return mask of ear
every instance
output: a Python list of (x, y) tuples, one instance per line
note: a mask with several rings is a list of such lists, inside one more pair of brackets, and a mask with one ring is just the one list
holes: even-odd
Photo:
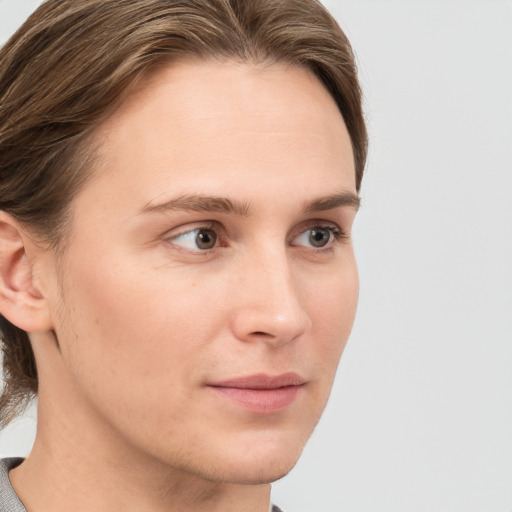
[(33, 263), (27, 254), (35, 255), (38, 250), (42, 251), (22, 229), (20, 224), (15, 218), (3, 211), (0, 211), (0, 313), (12, 324), (28, 332), (37, 332), (48, 331), (53, 329), (50, 312), (47, 301), (34, 282), (34, 272)]

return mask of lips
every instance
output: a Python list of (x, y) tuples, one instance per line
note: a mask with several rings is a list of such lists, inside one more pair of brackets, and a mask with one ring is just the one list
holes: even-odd
[(264, 374), (251, 375), (213, 383), (208, 386), (211, 389), (220, 397), (227, 399), (244, 408), (256, 413), (265, 414), (273, 413), (281, 411), (290, 406), (298, 397), (306, 381), (299, 375), (295, 373), (286, 373), (276, 376), (271, 376)]
[(227, 387), (243, 389), (257, 389), (262, 390), (267, 389), (275, 389), (290, 386), (299, 386), (305, 383), (305, 380), (298, 374), (290, 372), (276, 376), (271, 376), (264, 374), (260, 374), (236, 378), (215, 383), (211, 386), (222, 387)]

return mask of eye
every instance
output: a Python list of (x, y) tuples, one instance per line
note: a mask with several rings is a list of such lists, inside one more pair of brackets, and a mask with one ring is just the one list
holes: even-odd
[(327, 227), (315, 226), (305, 231), (293, 240), (293, 245), (307, 246), (317, 248), (324, 248), (330, 244), (341, 236), (340, 230), (332, 226)]
[(212, 228), (197, 228), (178, 235), (170, 239), (173, 244), (178, 245), (186, 249), (197, 251), (198, 250), (206, 250), (213, 249), (217, 243), (217, 234)]

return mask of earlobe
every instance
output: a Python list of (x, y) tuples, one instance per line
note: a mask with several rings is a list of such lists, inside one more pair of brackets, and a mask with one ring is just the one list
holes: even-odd
[(33, 264), (27, 254), (27, 244), (31, 242), (29, 236), (25, 234), (18, 221), (6, 212), (0, 211), (0, 313), (14, 325), (28, 332), (38, 332), (52, 330), (52, 324), (47, 301), (34, 282), (34, 271)]

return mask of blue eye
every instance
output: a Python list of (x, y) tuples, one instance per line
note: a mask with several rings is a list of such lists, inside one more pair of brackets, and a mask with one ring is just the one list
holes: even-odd
[(206, 250), (213, 249), (217, 243), (217, 235), (215, 231), (208, 228), (199, 228), (183, 233), (171, 239), (173, 244), (175, 244), (191, 250)]
[(293, 240), (293, 245), (307, 246), (317, 248), (322, 248), (328, 246), (332, 241), (340, 236), (340, 231), (333, 227), (322, 227), (319, 226), (306, 230)]

